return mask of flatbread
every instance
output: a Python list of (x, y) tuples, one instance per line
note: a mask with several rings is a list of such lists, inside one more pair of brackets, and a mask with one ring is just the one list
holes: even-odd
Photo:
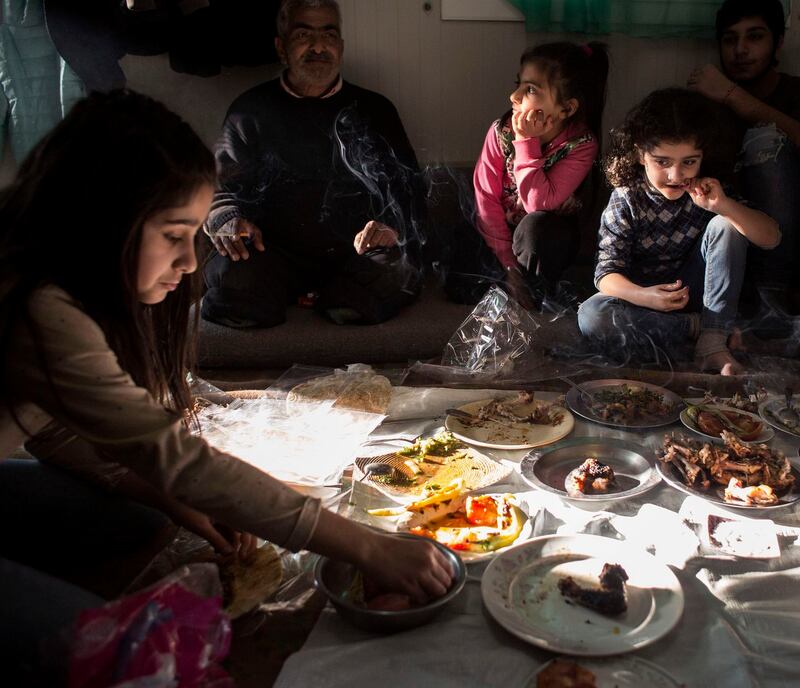
[(362, 374), (344, 373), (318, 377), (297, 385), (290, 390), (287, 396), (287, 402), (314, 402), (335, 400), (334, 407), (384, 415), (390, 403), (392, 389), (390, 381), (384, 376), (372, 374)]
[(219, 564), (224, 593), (225, 611), (234, 619), (254, 609), (275, 592), (281, 583), (282, 575), (282, 567), (278, 553), (272, 545), (266, 544), (257, 550), (252, 561), (244, 562), (237, 557), (233, 557)]

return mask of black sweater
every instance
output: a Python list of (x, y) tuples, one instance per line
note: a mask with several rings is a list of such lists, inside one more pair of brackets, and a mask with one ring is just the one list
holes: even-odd
[(262, 230), (267, 247), (270, 243), (311, 256), (352, 244), (353, 238), (371, 218), (398, 229), (404, 241), (416, 242), (422, 202), (418, 163), (393, 103), (381, 95), (344, 82), (340, 91), (329, 98), (296, 98), (285, 91), (277, 79), (251, 89), (236, 99), (229, 109), (215, 152), (220, 180), (207, 223), (211, 234), (236, 216), (251, 220)]

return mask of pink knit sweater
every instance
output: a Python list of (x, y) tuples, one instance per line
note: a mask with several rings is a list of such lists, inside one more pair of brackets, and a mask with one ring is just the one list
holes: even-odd
[[(514, 141), (514, 171), (519, 199), (526, 213), (557, 210), (575, 192), (590, 170), (598, 151), (598, 143), (593, 139), (577, 146), (546, 171), (545, 162), (548, 156), (568, 141), (587, 134), (583, 124), (568, 126), (543, 149), (538, 137)], [(495, 121), (489, 129), (473, 177), (475, 191), (478, 229), (503, 266), (507, 268), (518, 265), (511, 246), (513, 227), (509, 227), (502, 201), (503, 189), (513, 183), (506, 169), (506, 162), (498, 141)]]

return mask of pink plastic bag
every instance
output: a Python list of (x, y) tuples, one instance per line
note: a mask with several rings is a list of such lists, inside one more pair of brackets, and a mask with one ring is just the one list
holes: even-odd
[(230, 621), (221, 608), (221, 591), (216, 568), (213, 564), (194, 564), (182, 568), (153, 586), (95, 609), (85, 611), (79, 617), (70, 656), (68, 688), (178, 688), (232, 688), (233, 682), (218, 664), (228, 653), (231, 639)]

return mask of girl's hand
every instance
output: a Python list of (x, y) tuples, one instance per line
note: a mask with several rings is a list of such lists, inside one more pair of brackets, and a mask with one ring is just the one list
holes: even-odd
[(688, 181), (686, 188), (694, 204), (706, 210), (720, 214), (720, 206), (728, 199), (719, 181), (712, 178), (695, 178)]
[(381, 591), (405, 594), (409, 595), (416, 604), (424, 604), (445, 594), (450, 587), (454, 573), (447, 558), (432, 542), (422, 537), (409, 538), (374, 532), (369, 534), (370, 539), (365, 560), (359, 563), (359, 568)]
[(398, 244), (399, 238), (398, 232), (390, 227), (380, 222), (371, 219), (360, 232), (354, 237), (354, 248), (359, 255), (363, 254), (368, 251), (378, 248), (389, 248)]
[(554, 125), (554, 118), (550, 115), (545, 115), (543, 110), (539, 110), (517, 111), (512, 114), (511, 123), (515, 136), (515, 140), (522, 140), (528, 138), (537, 138), (548, 132)]
[(656, 285), (648, 287), (641, 287), (642, 298), (640, 305), (655, 310), (663, 312), (668, 312), (682, 309), (688, 304), (689, 296), (689, 292), (688, 287), (683, 286), (681, 280), (677, 280), (676, 282), (672, 283)]
[(173, 501), (169, 509), (168, 514), (175, 524), (184, 528), (207, 540), (218, 553), (224, 556), (238, 554), (241, 559), (245, 561), (251, 558), (257, 547), (257, 537), (248, 533), (240, 533), (220, 524), (216, 524), (206, 515), (183, 504)]

